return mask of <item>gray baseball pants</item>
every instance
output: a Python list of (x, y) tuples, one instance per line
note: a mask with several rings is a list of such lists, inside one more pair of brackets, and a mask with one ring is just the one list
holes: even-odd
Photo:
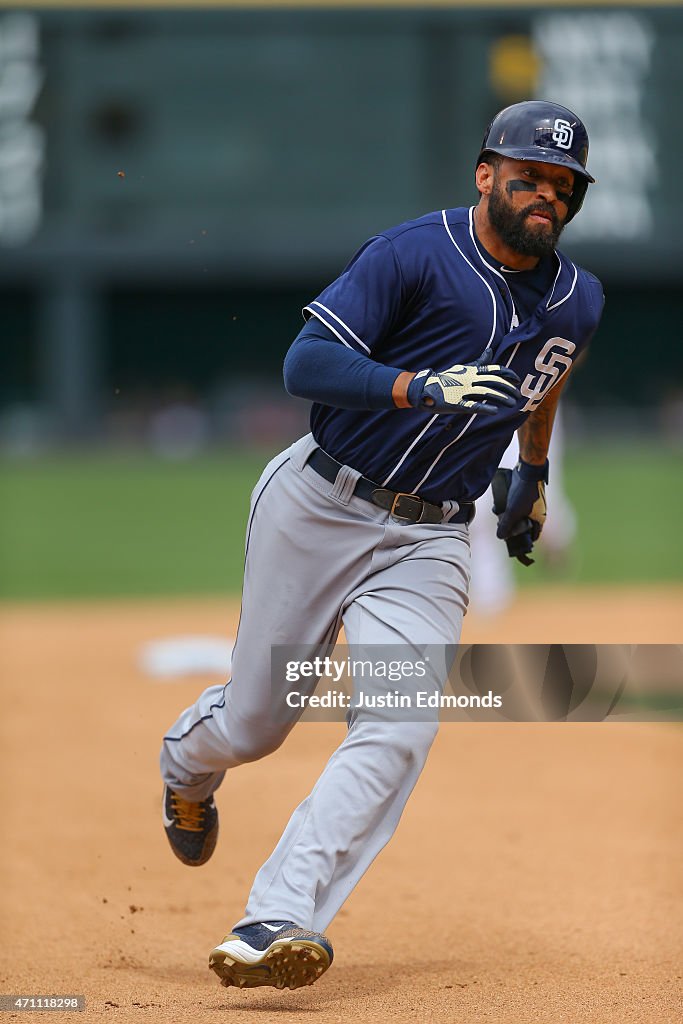
[[(242, 609), (229, 683), (208, 688), (178, 719), (164, 739), (161, 755), (162, 777), (172, 789), (189, 800), (203, 800), (219, 786), (226, 771), (269, 754), (281, 744), (303, 711), (285, 706), (291, 683), (271, 679), (271, 644), (298, 644), (311, 658), (334, 643), (343, 624), (350, 649), (357, 645), (404, 645), (407, 652), (425, 644), (454, 645), (459, 639), (469, 586), (469, 543), (467, 526), (458, 524), (410, 524), (352, 494), (359, 473), (344, 466), (332, 485), (305, 463), (317, 446), (310, 434), (270, 461), (253, 491), (247, 533)], [(380, 722), (360, 708), (352, 713), (346, 738), (333, 754), (310, 795), (297, 807), (272, 855), (257, 873), (241, 925), (262, 921), (289, 920), (304, 928), (324, 930), (395, 830), (404, 807), (422, 769), (439, 725), (436, 721)], [(308, 692), (314, 691), (317, 679), (309, 679)]]

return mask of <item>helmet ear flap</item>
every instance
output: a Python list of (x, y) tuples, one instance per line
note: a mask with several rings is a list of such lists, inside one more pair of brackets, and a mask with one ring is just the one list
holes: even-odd
[(579, 175), (575, 175), (575, 181), (566, 219), (565, 224), (569, 223), (582, 207), (586, 194), (589, 183), (587, 179)]

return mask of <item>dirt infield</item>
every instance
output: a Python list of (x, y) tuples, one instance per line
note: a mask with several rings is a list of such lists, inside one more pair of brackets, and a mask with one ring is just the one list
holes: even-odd
[[(302, 723), (276, 755), (235, 771), (218, 794), (222, 833), (214, 859), (202, 869), (187, 869), (172, 857), (161, 828), (157, 758), (161, 732), (206, 682), (196, 678), (164, 683), (145, 677), (135, 663), (140, 644), (153, 638), (188, 633), (235, 633), (237, 609), (227, 601), (194, 601), (2, 607), (0, 641), (4, 696), (1, 732), (3, 775), (2, 911), (3, 945), (0, 994), (86, 995), (85, 1014), (53, 1014), (51, 1019), (127, 1021), (374, 1022), (431, 1021), (473, 1024), (680, 1022), (683, 968), (681, 881), (683, 730), (679, 725), (444, 725), (395, 837), (328, 930), (337, 951), (333, 968), (314, 988), (299, 992), (223, 990), (206, 967), (208, 951), (241, 913), (252, 876), (275, 843), (293, 807), (306, 794), (343, 733), (343, 725)], [(683, 588), (556, 591), (524, 593), (516, 607), (497, 621), (467, 621), (465, 640), (681, 642)], [(8, 1012), (6, 1019), (24, 1020), (28, 1015)]]

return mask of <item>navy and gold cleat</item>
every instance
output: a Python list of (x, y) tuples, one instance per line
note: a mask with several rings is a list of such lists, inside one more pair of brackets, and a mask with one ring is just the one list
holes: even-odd
[(288, 921), (272, 921), (237, 928), (222, 941), (210, 954), (209, 965), (226, 987), (251, 988), (265, 986), (290, 990), (313, 984), (329, 967), (333, 959), (333, 949), (327, 936), (300, 928)]
[(200, 866), (209, 860), (215, 848), (218, 835), (218, 815), (213, 796), (199, 802), (192, 802), (185, 800), (166, 786), (163, 795), (163, 821), (167, 837), (175, 856), (188, 866)]

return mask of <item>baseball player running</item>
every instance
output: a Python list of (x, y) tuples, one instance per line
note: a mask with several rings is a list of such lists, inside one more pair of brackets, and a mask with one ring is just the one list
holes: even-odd
[[(303, 711), (288, 707), (286, 678), (271, 678), (271, 644), (297, 644), (311, 655), (329, 650), (343, 625), (349, 644), (455, 645), (459, 638), (469, 585), (468, 527), (475, 499), (486, 490), (516, 429), (521, 450), (496, 532), (504, 541), (521, 536), (529, 550), (544, 524), (549, 438), (558, 398), (575, 359), (594, 334), (604, 305), (601, 284), (555, 248), (563, 228), (580, 210), (589, 183), (587, 131), (577, 115), (553, 102), (531, 101), (508, 106), (489, 125), (476, 164), (477, 205), (438, 211), (378, 234), (361, 247), (339, 277), (303, 310), (306, 324), (287, 354), (283, 373), (288, 392), (312, 400), (311, 432), (269, 462), (253, 492), (247, 530), (242, 610), (229, 683), (208, 688), (177, 720), (163, 740), (164, 824), (173, 852), (187, 865), (202, 865), (217, 845), (218, 817), (213, 795), (227, 772), (277, 749)], [(359, 708), (348, 715), (348, 732), (308, 797), (296, 808), (277, 847), (255, 877), (244, 915), (210, 954), (210, 966), (226, 986), (294, 988), (313, 983), (331, 964), (334, 950), (324, 931), (395, 829), (436, 734), (437, 721), (387, 723)], [(309, 677), (306, 691), (312, 694), (318, 680)]]

